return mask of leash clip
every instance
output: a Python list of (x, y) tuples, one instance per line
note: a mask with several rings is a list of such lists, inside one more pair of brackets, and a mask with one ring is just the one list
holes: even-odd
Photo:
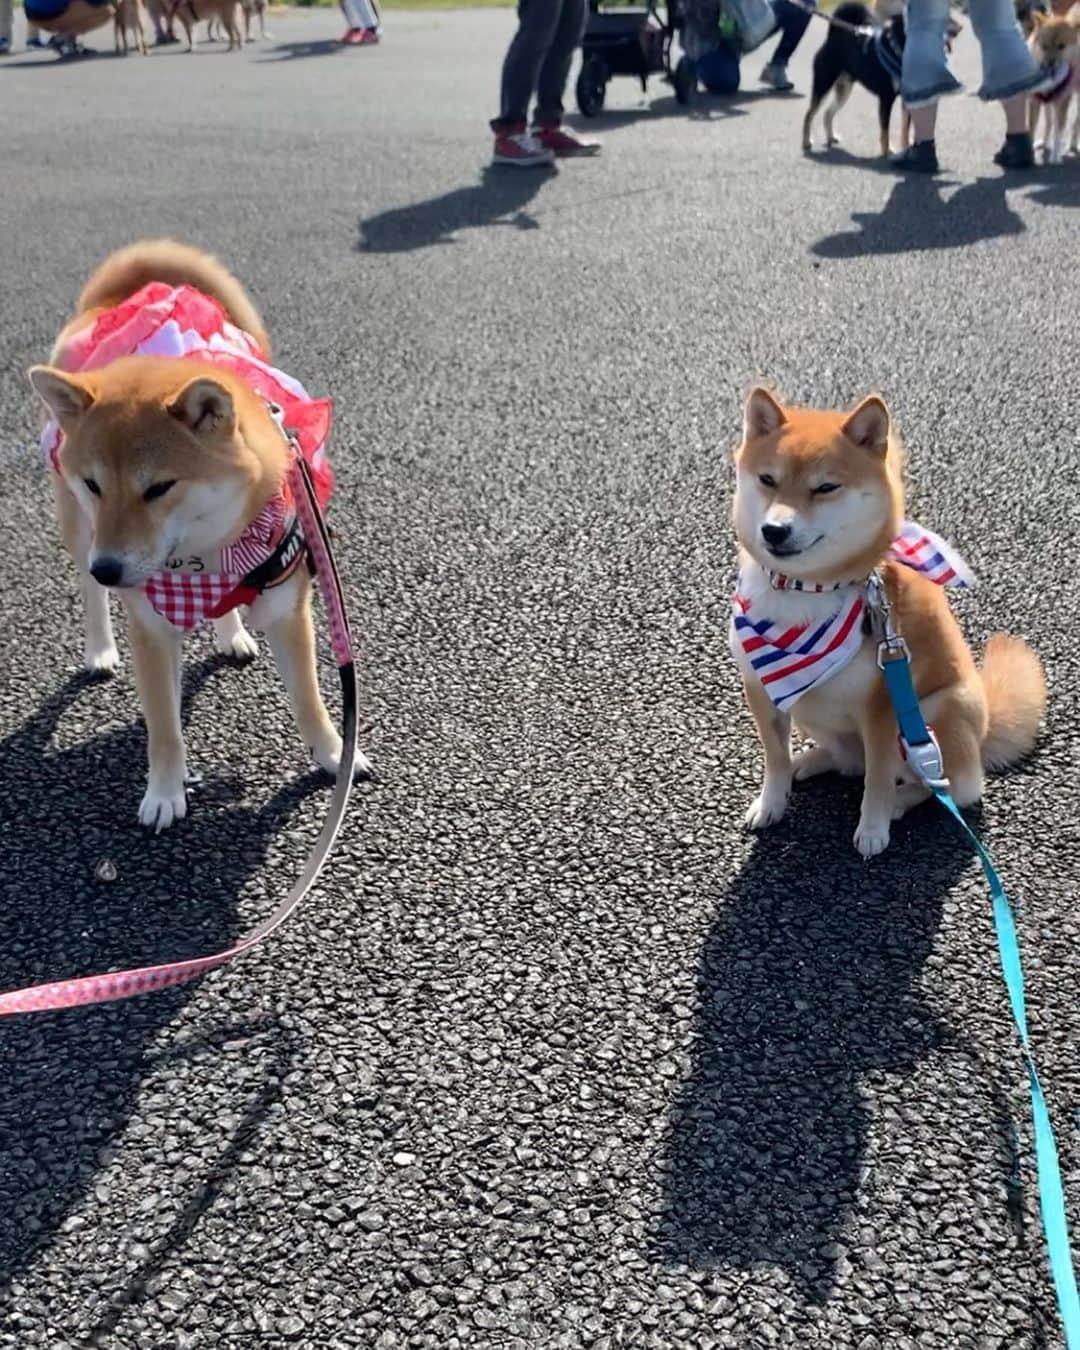
[(880, 670), (884, 671), (886, 664), (898, 661), (906, 661), (910, 659), (910, 651), (904, 639), (896, 633), (887, 633), (877, 648), (877, 665)]
[(883, 578), (878, 571), (874, 571), (868, 579), (866, 589), (866, 606), (870, 634), (879, 640), (877, 659), (878, 668), (883, 670), (887, 661), (909, 658), (909, 650), (905, 641), (897, 632), (893, 624), (891, 608)]
[(949, 786), (948, 780), (945, 774), (942, 751), (932, 728), (927, 727), (929, 740), (912, 746), (901, 734), (898, 739), (903, 758), (923, 784), (933, 792), (947, 791)]

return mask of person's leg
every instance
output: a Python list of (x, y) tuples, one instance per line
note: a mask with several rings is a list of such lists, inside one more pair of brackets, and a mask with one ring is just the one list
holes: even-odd
[[(903, 55), (900, 93), (905, 105), (913, 112), (936, 102), (941, 97), (959, 92), (962, 87), (949, 70), (946, 58), (946, 35), (949, 18), (949, 0), (909, 0), (906, 23), (906, 38)], [(914, 127), (916, 142), (921, 138), (917, 122)], [(932, 120), (929, 134), (933, 135)]]
[(560, 17), (550, 46), (539, 71), (533, 133), (540, 145), (558, 157), (578, 157), (599, 154), (601, 147), (597, 141), (586, 139), (562, 126), (563, 105), (562, 100), (575, 50), (580, 45), (587, 20), (587, 0), (561, 0)]
[(1043, 83), (1045, 78), (1025, 42), (1016, 17), (1014, 0), (970, 0), (970, 13), (973, 29), (981, 49), (983, 77), (978, 96), (985, 101), (1006, 101), (1029, 93)]
[(947, 62), (946, 37), (949, 20), (949, 0), (908, 0), (905, 41), (903, 56), (900, 94), (911, 124), (912, 142), (891, 160), (895, 166), (904, 170), (932, 174), (938, 171), (935, 138), (937, 103), (941, 97), (959, 92), (962, 87), (949, 70)]
[(518, 9), (519, 26), (507, 52), (502, 71), (500, 115), (490, 123), (496, 134), (507, 132), (512, 134), (524, 130), (527, 124), (529, 102), (537, 88), (539, 73), (554, 39), (561, 16), (562, 0), (519, 0)]
[(560, 0), (557, 22), (537, 75), (535, 121), (538, 126), (559, 126), (563, 113), (562, 101), (575, 51), (581, 42), (587, 19), (587, 0)]
[(762, 71), (762, 81), (783, 92), (794, 87), (786, 74), (786, 66), (796, 50), (811, 20), (811, 12), (788, 0), (773, 0), (773, 9), (781, 30), (781, 37), (771, 58)]
[(353, 34), (363, 35), (368, 34), (377, 36), (378, 22), (378, 15), (370, 0), (341, 0), (341, 7), (345, 15), (348, 28), (346, 38)]
[(13, 31), (13, 7), (12, 0), (0, 0), (0, 54), (6, 54), (10, 51)]

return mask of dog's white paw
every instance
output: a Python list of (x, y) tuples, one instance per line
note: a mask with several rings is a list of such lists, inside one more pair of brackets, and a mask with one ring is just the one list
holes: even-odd
[(793, 775), (796, 781), (805, 781), (818, 775), (832, 771), (835, 767), (831, 753), (823, 747), (814, 746), (797, 752), (793, 759)]
[(214, 622), (215, 643), (217, 650), (239, 664), (245, 665), (255, 660), (258, 654), (257, 640), (244, 627), (234, 613)]
[(861, 820), (854, 837), (855, 847), (864, 858), (874, 857), (883, 852), (890, 842), (890, 825), (888, 820)]
[(103, 647), (92, 648), (87, 646), (84, 652), (84, 666), (87, 672), (95, 676), (104, 677), (113, 675), (119, 667), (120, 659), (118, 650), (115, 644), (111, 643)]
[(177, 786), (148, 786), (139, 810), (139, 818), (140, 824), (158, 833), (170, 827), (174, 822), (184, 818), (187, 813), (187, 800), (182, 780)]
[[(310, 749), (316, 763), (326, 772), (336, 778), (340, 767), (343, 745), (341, 738), (336, 732), (329, 730)], [(370, 777), (372, 772), (371, 764), (363, 753), (357, 750), (353, 774), (354, 781)]]
[(752, 831), (763, 829), (779, 821), (785, 813), (788, 799), (786, 793), (765, 789), (751, 804), (744, 819), (745, 828)]

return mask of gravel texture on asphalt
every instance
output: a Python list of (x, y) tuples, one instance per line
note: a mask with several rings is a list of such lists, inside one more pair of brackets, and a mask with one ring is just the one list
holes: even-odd
[[(1008, 178), (992, 167), (1000, 114), (965, 96), (942, 108), (940, 180), (898, 180), (875, 161), (875, 108), (860, 92), (842, 117), (847, 149), (806, 159), (798, 151), (804, 100), (758, 95), (759, 53), (744, 62), (746, 93), (682, 113), (663, 86), (611, 85), (603, 157), (540, 176), (487, 171), (487, 130), (510, 13), (390, 14), (381, 48), (339, 51), (336, 13), (273, 18), (274, 39), (228, 57), (220, 47), (64, 64), (18, 53), (0, 71), (5, 257), (0, 355), (3, 677), (0, 683), (0, 986), (214, 951), (269, 910), (315, 837), (327, 790), (306, 764), (268, 658), (237, 672), (192, 641), (185, 685), (192, 759), (206, 777), (186, 822), (156, 840), (136, 827), (146, 750), (129, 668), (104, 686), (79, 679), (80, 613), (35, 449), (37, 414), (25, 384), (94, 262), (134, 236), (169, 232), (218, 250), (259, 298), (284, 367), (336, 401), (334, 520), (363, 652), (363, 737), (380, 778), (359, 790), (336, 856), (311, 901), (272, 943), (196, 985), (105, 1008), (7, 1021), (0, 1028), (0, 1347), (213, 1347), (850, 1347), (854, 1350), (1031, 1350), (1061, 1346), (1037, 1216), (1026, 1091), (999, 975), (987, 898), (972, 855), (931, 807), (902, 823), (886, 856), (865, 865), (852, 849), (858, 785), (821, 780), (800, 791), (785, 823), (756, 840), (740, 831), (760, 757), (726, 648), (731, 455), (745, 389), (760, 374), (795, 400), (831, 405), (883, 390), (910, 447), (912, 512), (958, 543), (982, 582), (958, 607), (973, 642), (1001, 626), (1028, 635), (1047, 662), (1053, 702), (1037, 756), (990, 787), (979, 817), (1020, 911), (1035, 1046), (1058, 1128), (1069, 1204), (1079, 1212), (1080, 968), (1076, 539), (1080, 530), (1077, 234), (1080, 164)], [(824, 30), (813, 25), (793, 70), (801, 91)], [(973, 88), (979, 59), (968, 31), (956, 63)]]

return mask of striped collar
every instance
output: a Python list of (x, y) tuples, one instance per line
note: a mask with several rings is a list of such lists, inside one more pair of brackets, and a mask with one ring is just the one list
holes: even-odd
[(769, 571), (768, 575), (771, 587), (775, 590), (823, 594), (857, 586), (865, 587), (869, 579), (865, 577), (831, 583), (818, 583), (806, 581), (781, 573)]

